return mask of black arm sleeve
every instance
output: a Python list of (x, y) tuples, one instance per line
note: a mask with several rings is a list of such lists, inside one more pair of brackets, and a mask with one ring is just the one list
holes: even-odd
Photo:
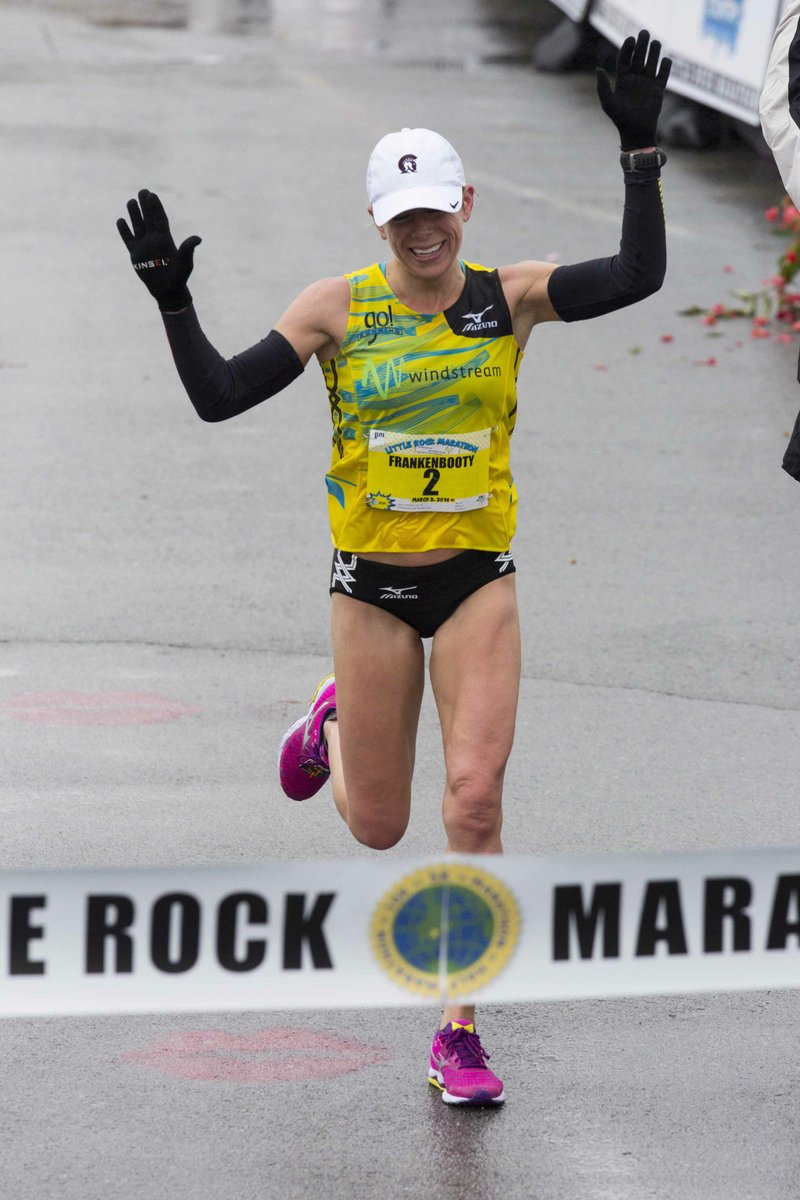
[(566, 322), (586, 319), (609, 313), (643, 299), (657, 291), (662, 285), (666, 269), (666, 242), (663, 203), (659, 174), (644, 177), (632, 172), (625, 172), (625, 200), (619, 253), (611, 257), (557, 267), (548, 280), (548, 292), (551, 303), (559, 317)]
[(304, 371), (303, 364), (289, 341), (275, 329), (266, 338), (228, 361), (212, 346), (201, 329), (194, 307), (190, 306), (181, 312), (162, 314), (168, 338), (179, 376), (199, 416), (206, 422), (220, 422), (246, 411), (284, 388)]

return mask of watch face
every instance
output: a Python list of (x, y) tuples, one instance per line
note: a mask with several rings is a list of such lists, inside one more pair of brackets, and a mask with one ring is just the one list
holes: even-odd
[(653, 167), (661, 167), (668, 160), (666, 155), (660, 148), (652, 152), (629, 152), (621, 154), (620, 158), (623, 168), (630, 170), (641, 170)]

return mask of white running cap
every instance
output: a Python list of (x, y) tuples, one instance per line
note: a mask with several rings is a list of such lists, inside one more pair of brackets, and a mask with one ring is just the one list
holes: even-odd
[(462, 207), (465, 178), (462, 162), (455, 150), (441, 135), (424, 128), (411, 129), (405, 128), (399, 132), (388, 134), (380, 140), (371, 154), (367, 171), (367, 192), (375, 223), (380, 226), (402, 213), (415, 208), (426, 208), (455, 213)]

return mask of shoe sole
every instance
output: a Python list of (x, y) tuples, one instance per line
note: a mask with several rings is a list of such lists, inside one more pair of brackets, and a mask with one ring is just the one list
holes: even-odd
[[(292, 736), (299, 728), (303, 727), (308, 719), (309, 714), (322, 690), (325, 688), (334, 677), (333, 672), (322, 680), (317, 687), (307, 709), (305, 714), (296, 720), (283, 736), (279, 745), (276, 763), (279, 777), (280, 778), (281, 759), (284, 747)], [(320, 785), (320, 789), (328, 777), (327, 775)], [(295, 799), (290, 796), (289, 799)]]
[(283, 750), (286, 744), (297, 730), (305, 724), (308, 716), (308, 711), (303, 716), (296, 720), (283, 736), (279, 745), (277, 760), (278, 769), (280, 770), (281, 759)]
[(447, 1092), (443, 1080), (438, 1072), (430, 1071), (428, 1078), (428, 1082), (442, 1093), (443, 1102), (458, 1106), (472, 1106), (479, 1107), (501, 1105), (505, 1100), (504, 1089), (499, 1096), (494, 1097), (479, 1094), (474, 1097), (464, 1097), (454, 1096)]

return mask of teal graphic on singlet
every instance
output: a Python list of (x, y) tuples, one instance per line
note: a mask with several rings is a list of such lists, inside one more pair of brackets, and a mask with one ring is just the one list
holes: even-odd
[[(440, 939), (442, 931), (444, 887), (434, 886), (422, 890), (406, 901), (396, 914), (393, 926), (393, 939), (397, 951), (411, 966), (425, 973), (437, 974), (439, 970)], [(465, 887), (450, 887), (448, 905), (447, 974), (467, 969), (485, 953), (492, 941), (494, 930), (494, 920), (491, 910), (479, 895)]]

